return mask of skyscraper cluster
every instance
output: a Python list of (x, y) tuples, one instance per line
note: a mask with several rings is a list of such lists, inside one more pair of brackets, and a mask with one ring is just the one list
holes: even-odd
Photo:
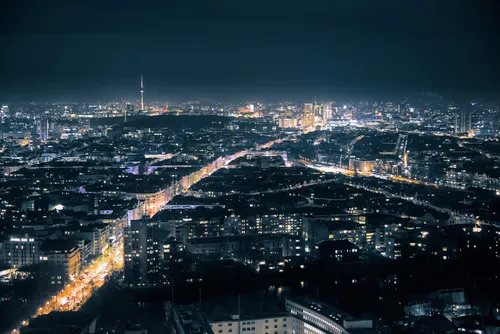
[(317, 128), (324, 128), (326, 125), (328, 120), (332, 118), (333, 109), (331, 102), (327, 103), (319, 103), (316, 102), (312, 103), (304, 103), (304, 112), (302, 120), (302, 126), (303, 130), (308, 131), (313, 130)]

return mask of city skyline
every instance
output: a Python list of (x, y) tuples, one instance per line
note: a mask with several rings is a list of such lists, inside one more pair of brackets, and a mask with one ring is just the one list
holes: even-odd
[(67, 2), (57, 1), (2, 4), (0, 10), (0, 160), (0, 333), (165, 334), (354, 334), (500, 333), (500, 62), (500, 46), (494, 33), (500, 22), (495, 16), (500, 5), (489, 1), (312, 0), (236, 1), (166, 1), (157, 3)]

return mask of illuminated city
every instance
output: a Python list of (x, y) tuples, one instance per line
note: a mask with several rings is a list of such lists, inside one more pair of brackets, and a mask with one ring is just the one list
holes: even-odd
[(411, 334), (454, 333), (487, 334), (500, 332), (500, 89), (499, 43), (493, 32), (500, 21), (495, 2), (357, 2), (326, 0), (307, 2), (292, 1), (203, 1), (148, 3), (59, 3), (55, 1), (4, 5), (0, 79), (0, 334)]

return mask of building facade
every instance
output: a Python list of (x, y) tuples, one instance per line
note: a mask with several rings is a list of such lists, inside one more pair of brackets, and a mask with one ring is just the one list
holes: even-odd
[(23, 234), (25, 235), (13, 236), (4, 242), (0, 251), (1, 261), (15, 269), (37, 264), (40, 260), (40, 247), (42, 242), (27, 234)]
[(297, 297), (295, 298), (287, 298), (285, 304), (286, 310), (290, 313), (293, 318), (291, 324), (291, 333), (296, 334), (349, 334), (349, 329), (369, 329), (373, 328), (373, 324), (372, 320), (366, 319), (357, 319), (343, 312), (328, 305), (319, 302), (309, 297)]

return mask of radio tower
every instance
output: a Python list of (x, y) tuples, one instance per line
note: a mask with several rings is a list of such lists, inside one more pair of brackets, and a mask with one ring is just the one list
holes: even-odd
[(141, 91), (140, 89), (141, 95), (141, 110), (145, 111), (144, 110), (144, 100), (143, 95), (144, 91), (143, 82), (143, 77), (141, 73)]

